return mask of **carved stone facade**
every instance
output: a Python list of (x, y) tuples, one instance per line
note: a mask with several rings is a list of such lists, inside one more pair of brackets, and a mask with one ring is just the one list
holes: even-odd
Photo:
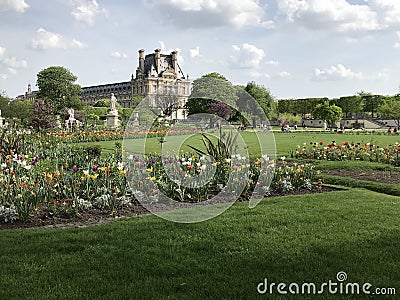
[[(168, 55), (162, 54), (160, 49), (156, 49), (154, 53), (145, 55), (145, 52), (142, 48), (139, 52), (139, 57), (138, 66), (136, 70), (136, 74), (132, 76), (130, 81), (89, 87), (83, 87), (83, 93), (80, 98), (92, 106), (98, 100), (104, 98), (108, 98), (111, 93), (113, 93), (122, 107), (131, 107), (133, 97), (138, 97), (143, 98), (147, 96), (153, 96), (157, 93), (173, 93), (177, 95), (179, 103), (176, 108), (171, 117), (173, 119), (186, 119), (185, 111), (183, 108), (187, 100), (190, 93), (190, 81), (188, 77), (184, 75), (178, 63), (178, 54), (175, 50)], [(157, 108), (157, 103), (152, 104)]]
[(20, 95), (15, 98), (18, 100), (28, 100), (32, 102), (35, 100), (37, 95), (38, 91), (32, 91), (31, 86), (31, 85), (29, 82), (27, 90), (24, 95)]
[[(186, 119), (186, 112), (184, 108), (190, 93), (190, 83), (189, 76), (184, 75), (181, 68), (178, 63), (178, 52), (174, 51), (169, 54), (161, 54), (161, 49), (156, 49), (153, 53), (145, 55), (145, 50), (141, 49), (139, 52), (139, 59), (136, 74), (131, 76), (131, 80), (123, 82), (85, 87), (82, 87), (83, 92), (81, 95), (81, 99), (91, 106), (100, 99), (109, 98), (113, 92), (119, 104), (125, 108), (132, 106), (132, 99), (135, 97), (143, 98), (147, 96), (153, 96), (158, 93), (173, 93), (177, 95), (179, 103), (172, 113), (171, 119)], [(33, 101), (37, 92), (32, 92), (29, 84), (28, 92), (16, 98), (20, 99), (28, 99)], [(152, 104), (157, 108), (157, 102)]]

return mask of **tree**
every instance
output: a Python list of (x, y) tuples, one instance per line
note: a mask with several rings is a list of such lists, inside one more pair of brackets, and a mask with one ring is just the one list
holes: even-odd
[(224, 103), (228, 105), (232, 108), (236, 108), (236, 99), (237, 101), (236, 88), (222, 75), (216, 72), (212, 73), (206, 74), (199, 78), (193, 81), (192, 91), (188, 101), (185, 106), (189, 110), (189, 115), (193, 114), (202, 113), (207, 113), (210, 105), (213, 101), (215, 103), (220, 102)]
[(206, 74), (201, 77), (206, 78), (212, 78), (225, 81), (229, 82), (227, 78), (223, 75), (222, 75), (219, 73), (215, 72), (211, 72), (211, 73)]
[(335, 105), (331, 105), (330, 106), (329, 101), (326, 101), (322, 104), (318, 104), (315, 108), (312, 114), (313, 114), (314, 118), (325, 120), (331, 128), (337, 121), (339, 121), (342, 117), (342, 109), (339, 107)]
[(397, 127), (400, 127), (400, 94), (398, 94), (392, 97), (387, 97), (384, 101), (378, 108), (378, 113), (384, 117), (386, 118), (395, 120)]
[(54, 108), (52, 104), (43, 100), (38, 100), (33, 104), (32, 111), (33, 115), (31, 120), (30, 123), (31, 126), (38, 131), (54, 127), (56, 120), (55, 116), (54, 115)]
[(232, 109), (227, 105), (221, 102), (217, 102), (219, 103), (210, 103), (209, 110), (208, 108), (208, 113), (214, 114), (224, 119), (227, 119), (232, 113)]
[[(273, 108), (272, 103), (274, 102), (274, 98), (269, 90), (262, 85), (259, 85), (254, 82), (249, 82), (245, 88), (245, 91), (251, 95), (256, 101), (262, 109), (266, 115), (270, 118), (274, 112), (273, 113)], [(249, 111), (254, 112), (254, 109)], [(239, 104), (238, 102), (238, 106), (240, 106)]]
[(343, 113), (345, 113), (345, 117), (347, 118), (349, 114), (362, 112), (363, 110), (364, 105), (363, 98), (359, 95), (352, 95), (354, 96), (350, 96), (340, 97), (341, 98), (335, 100), (335, 104), (340, 107), (342, 108)]
[(27, 124), (30, 119), (31, 119), (32, 115), (32, 105), (30, 101), (28, 100), (24, 100), (26, 101), (11, 101), (10, 104), (10, 117), (20, 119), (23, 124)]
[(76, 109), (80, 109), (81, 101), (79, 100), (79, 96), (82, 92), (81, 87), (77, 84), (74, 83), (78, 78), (67, 69), (60, 66), (53, 66), (42, 70), (37, 75), (37, 85), (39, 89), (37, 97), (46, 101), (54, 106), (54, 111), (57, 112), (66, 107), (70, 107)]
[(374, 113), (376, 113), (379, 106), (380, 105), (383, 103), (384, 97), (380, 95), (373, 95), (373, 94), (362, 91), (357, 94), (362, 98), (364, 106), (364, 112), (368, 112), (371, 113), (371, 117), (374, 118)]

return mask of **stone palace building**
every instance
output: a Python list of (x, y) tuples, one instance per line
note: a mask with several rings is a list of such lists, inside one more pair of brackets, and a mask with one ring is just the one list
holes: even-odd
[[(184, 74), (178, 63), (178, 52), (174, 51), (169, 54), (161, 54), (161, 49), (156, 49), (153, 53), (145, 55), (145, 50), (141, 49), (139, 52), (138, 66), (134, 77), (133, 73), (129, 81), (94, 86), (82, 87), (83, 92), (80, 97), (85, 102), (90, 105), (94, 105), (98, 100), (111, 97), (111, 92), (115, 95), (119, 104), (124, 108), (131, 107), (133, 97), (145, 98), (147, 96), (152, 96), (158, 93), (172, 93), (178, 96), (178, 104), (174, 110), (171, 117), (173, 119), (186, 119), (186, 110), (183, 108), (186, 103), (190, 93), (190, 83), (189, 76)], [(32, 91), (29, 83), (27, 92), (23, 95), (18, 96), (17, 99), (33, 101), (36, 97), (37, 91)], [(157, 102), (153, 104), (157, 107)]]

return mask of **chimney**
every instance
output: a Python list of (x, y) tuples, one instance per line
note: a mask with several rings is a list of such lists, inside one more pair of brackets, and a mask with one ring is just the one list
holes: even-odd
[(142, 50), (139, 50), (139, 69), (143, 72), (144, 70), (144, 66), (145, 56), (144, 52), (145, 54), (145, 50), (144, 49), (140, 49)]
[(161, 71), (161, 59), (160, 55), (161, 49), (156, 49), (154, 50), (155, 52), (156, 68), (157, 73), (159, 74)]
[(171, 51), (172, 61), (172, 65), (175, 72), (176, 73), (178, 73), (178, 53), (177, 51), (173, 51), (172, 53)]

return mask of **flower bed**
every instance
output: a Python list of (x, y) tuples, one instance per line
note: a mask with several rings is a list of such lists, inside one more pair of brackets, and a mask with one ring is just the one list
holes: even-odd
[(323, 142), (313, 142), (308, 145), (304, 142), (303, 146), (298, 145), (294, 151), (292, 151), (291, 156), (295, 158), (301, 158), (336, 161), (351, 160), (356, 160), (376, 162), (391, 164), (396, 166), (400, 166), (399, 154), (400, 156), (400, 144), (398, 143), (384, 147), (380, 147), (370, 143), (363, 144), (357, 143), (351, 144), (346, 141), (338, 145), (334, 142), (325, 145)]
[[(315, 173), (311, 165), (303, 164), (289, 164), (282, 160), (277, 166), (276, 162), (265, 157), (251, 161), (237, 154), (219, 161), (208, 161), (205, 157), (186, 153), (161, 158), (157, 155), (151, 155), (141, 158), (130, 155), (123, 161), (121, 149), (116, 149), (115, 153), (106, 157), (63, 143), (58, 143), (53, 140), (43, 139), (38, 143), (23, 146), (28, 151), (23, 154), (11, 152), (6, 153), (4, 149), (0, 153), (0, 192), (2, 196), (0, 203), (0, 222), (29, 221), (32, 216), (39, 214), (44, 218), (65, 217), (73, 217), (91, 210), (102, 211), (110, 216), (135, 202), (132, 193), (142, 192), (152, 201), (157, 201), (157, 197), (161, 192), (172, 199), (183, 202), (200, 202), (208, 199), (217, 193), (229, 191), (231, 195), (243, 198), (248, 197), (254, 190), (260, 195), (281, 194), (303, 189), (307, 190), (311, 189)], [(262, 184), (272, 181), (268, 186)]]

